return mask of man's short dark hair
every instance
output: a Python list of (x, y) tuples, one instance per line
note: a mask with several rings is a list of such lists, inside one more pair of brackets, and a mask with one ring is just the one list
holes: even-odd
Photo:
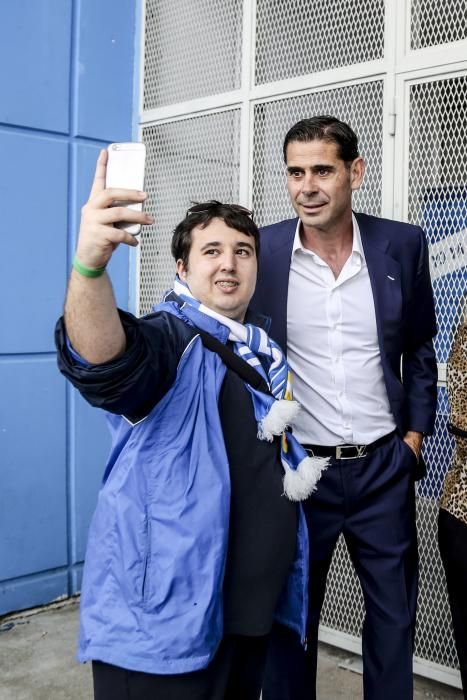
[(257, 258), (259, 257), (260, 241), (258, 228), (253, 220), (251, 211), (239, 205), (222, 203), (216, 200), (212, 200), (202, 203), (196, 203), (188, 210), (184, 219), (178, 224), (173, 233), (171, 245), (171, 252), (175, 260), (182, 260), (184, 267), (188, 268), (188, 260), (192, 242), (192, 230), (197, 227), (205, 228), (214, 219), (219, 218), (228, 226), (253, 238)]
[(349, 125), (332, 116), (325, 115), (304, 119), (296, 123), (288, 132), (285, 137), (283, 148), (284, 161), (287, 163), (287, 148), (289, 143), (295, 141), (304, 142), (308, 142), (316, 140), (321, 140), (336, 144), (338, 157), (347, 164), (359, 157), (358, 144), (358, 137)]

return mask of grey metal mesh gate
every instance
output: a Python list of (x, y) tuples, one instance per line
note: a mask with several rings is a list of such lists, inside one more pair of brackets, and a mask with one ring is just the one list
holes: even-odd
[(346, 2), (337, 2), (333, 0), (310, 0), (305, 3), (301, 0), (258, 0), (256, 26), (256, 54), (255, 71), (256, 83), (260, 84), (372, 60), (383, 57), (384, 43), (384, 0), (350, 0)]
[[(435, 344), (441, 371), (448, 355), (453, 331), (459, 320), (459, 298), (465, 291), (467, 211), (467, 3), (463, 0), (299, 0), (199, 0), (146, 0), (141, 134), (149, 153), (146, 186), (150, 194), (148, 209), (157, 217), (154, 227), (143, 234), (139, 259), (139, 312), (147, 312), (172, 282), (174, 266), (169, 253), (170, 233), (192, 200), (215, 198), (253, 206), (257, 223), (266, 224), (293, 215), (288, 199), (281, 150), (284, 133), (298, 119), (317, 113), (331, 113), (351, 123), (360, 137), (360, 148), (368, 164), (364, 185), (354, 198), (355, 209), (379, 215), (399, 216), (423, 226), (428, 236), (440, 334)], [(445, 472), (449, 467), (452, 445), (446, 430), (447, 400), (445, 387), (440, 383), (436, 432), (425, 445), (429, 476), (418, 487), (417, 509), (421, 573), (416, 651), (419, 672), (456, 684), (456, 660), (444, 580), (436, 543), (437, 500)], [(363, 619), (363, 597), (342, 539), (333, 559), (322, 618), (323, 630), (332, 631), (334, 643), (355, 650)], [(399, 85), (406, 98), (398, 103)], [(398, 151), (404, 153), (397, 168)]]
[[(412, 84), (410, 88), (410, 115), (408, 200), (410, 220), (424, 227), (430, 246), (430, 261), (437, 316), (438, 332), (435, 342), (437, 361), (444, 364), (447, 360), (454, 332), (459, 324), (462, 298), (467, 292), (467, 80), (465, 76)], [(421, 561), (420, 582), (419, 623), (416, 639), (417, 656), (448, 666), (455, 666), (457, 662), (452, 637), (448, 604), (445, 593), (444, 576), (436, 541), (437, 503), (445, 474), (450, 464), (452, 452), (452, 441), (447, 431), (448, 401), (445, 387), (440, 387), (438, 393), (438, 414), (435, 434), (427, 440), (425, 450), (428, 471), (427, 476), (418, 486), (418, 526), (423, 535), (420, 539), (420, 555)]]
[(224, 0), (220, 3), (214, 3), (210, 0), (198, 0), (194, 2), (183, 2), (171, 0), (147, 0), (145, 15), (144, 109), (148, 110), (163, 105), (184, 101), (238, 88), (240, 83), (242, 16), (242, 0)]
[(238, 201), (239, 179), (239, 110), (230, 110), (201, 117), (146, 127), (142, 130), (148, 153), (145, 186), (149, 194), (146, 210), (155, 216), (155, 224), (142, 234), (140, 248), (140, 313), (146, 313), (161, 299), (163, 292), (172, 286), (174, 273), (174, 263), (170, 253), (171, 234), (177, 222), (182, 219), (191, 202), (209, 199), (232, 202)]
[(435, 2), (431, 0), (412, 0), (411, 7), (411, 48), (416, 49), (445, 44), (467, 38), (467, 6), (464, 0), (443, 0), (443, 2)]

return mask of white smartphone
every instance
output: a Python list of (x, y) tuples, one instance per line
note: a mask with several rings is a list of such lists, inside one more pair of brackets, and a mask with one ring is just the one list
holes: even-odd
[[(127, 189), (144, 190), (144, 179), (146, 148), (144, 143), (137, 142), (128, 142), (126, 143), (113, 143), (108, 146), (108, 158), (106, 174), (106, 187), (124, 188)], [(122, 221), (115, 224), (116, 227), (124, 230), (133, 235), (139, 234), (141, 229), (141, 225)], [(126, 206), (133, 210), (142, 211), (142, 203), (115, 202), (114, 206)]]

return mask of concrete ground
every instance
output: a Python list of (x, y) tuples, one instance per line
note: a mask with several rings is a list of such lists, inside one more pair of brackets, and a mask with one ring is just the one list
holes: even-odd
[[(0, 619), (0, 700), (90, 700), (92, 696), (91, 670), (89, 665), (79, 665), (75, 659), (75, 651), (78, 621), (78, 603), (76, 599), (47, 607)], [(362, 696), (361, 675), (341, 667), (350, 660), (351, 654), (327, 645), (320, 645), (318, 676), (318, 700), (359, 700)], [(463, 696), (461, 691), (424, 679), (416, 678), (414, 700), (421, 700), (427, 698), (445, 700), (460, 700)]]

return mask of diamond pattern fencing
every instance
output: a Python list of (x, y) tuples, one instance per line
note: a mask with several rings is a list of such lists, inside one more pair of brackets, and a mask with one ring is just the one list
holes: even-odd
[(257, 13), (255, 83), (260, 84), (285, 79), (338, 67), (379, 59), (384, 56), (384, 0), (348, 0), (342, 3), (331, 0), (257, 0)]
[(435, 297), (438, 325), (438, 335), (435, 342), (438, 363), (446, 363), (450, 348), (453, 330), (459, 323), (460, 299), (466, 292), (467, 240), (467, 76), (411, 85), (410, 93), (409, 172), (408, 205), (409, 220), (422, 226), (426, 232), (430, 245), (430, 261)]
[(172, 286), (175, 267), (170, 252), (170, 242), (173, 228), (184, 217), (190, 202), (216, 199), (226, 202), (237, 202), (239, 189), (239, 142), (240, 114), (237, 109), (155, 126), (148, 126), (143, 129), (143, 138), (148, 150), (145, 187), (149, 195), (144, 209), (155, 216), (155, 224), (142, 232), (140, 248), (140, 291), (139, 295), (140, 313), (148, 313), (154, 304), (160, 301), (164, 291)]
[[(467, 292), (467, 125), (465, 119), (467, 104), (467, 79), (465, 76), (410, 85), (408, 214), (409, 220), (422, 226), (427, 234), (430, 247), (430, 264), (434, 289), (438, 328), (435, 346), (438, 362), (446, 363), (450, 350), (453, 333), (459, 324), (463, 297)], [(442, 567), (437, 546), (437, 504), (445, 474), (450, 465), (453, 443), (447, 431), (448, 400), (445, 389), (439, 389), (436, 433), (426, 441), (425, 454), (428, 469), (427, 476), (418, 486), (418, 521), (421, 568), (420, 573), (419, 621), (416, 642), (417, 656), (451, 667), (457, 664), (450, 624), (450, 617)]]
[(458, 41), (467, 38), (467, 3), (463, 0), (419, 0), (412, 0), (411, 7), (411, 50)]
[(449, 408), (446, 388), (440, 387), (438, 391), (438, 400), (437, 415), (434, 435), (425, 440), (424, 454), (427, 465), (427, 477), (417, 485), (417, 523), (419, 539), (420, 572), (415, 649), (416, 656), (452, 668), (458, 667), (451, 625), (451, 619), (445, 584), (444, 572), (437, 545), (437, 528), (438, 506), (437, 501), (440, 496), (444, 475), (450, 466), (454, 442), (447, 431), (448, 413)]
[(147, 0), (146, 7), (144, 73), (144, 109), (148, 110), (156, 107), (229, 91), (240, 87), (242, 35), (242, 0), (223, 0), (217, 3), (210, 0)]
[(289, 200), (286, 187), (285, 166), (282, 159), (282, 145), (286, 132), (298, 120), (320, 114), (331, 114), (351, 124), (359, 138), (360, 151), (365, 158), (367, 167), (364, 184), (354, 197), (354, 209), (377, 215), (381, 213), (383, 82), (379, 80), (275, 101), (257, 104), (254, 111), (254, 138), (252, 200), (256, 223), (263, 225), (294, 216)]

